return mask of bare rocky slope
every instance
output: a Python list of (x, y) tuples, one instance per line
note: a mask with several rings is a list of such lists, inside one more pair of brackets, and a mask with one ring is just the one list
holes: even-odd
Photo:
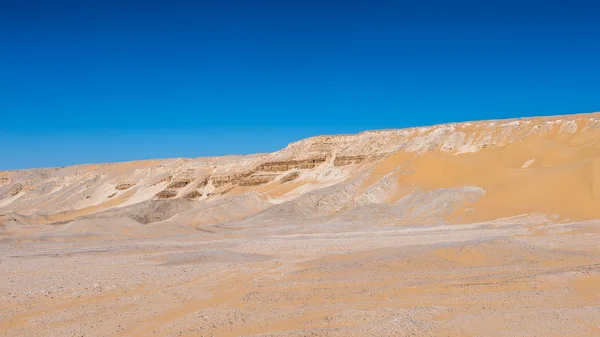
[(350, 220), (359, 225), (377, 225), (445, 223), (470, 223), (530, 214), (547, 214), (559, 219), (584, 220), (600, 218), (600, 113), (561, 116), (459, 123), (405, 129), (369, 131), (351, 135), (319, 136), (298, 141), (277, 152), (261, 155), (214, 157), (209, 158), (154, 160), (0, 172), (0, 236), (17, 237), (56, 231), (64, 232), (72, 228), (91, 228), (87, 221), (98, 219), (113, 219), (114, 232), (108, 233), (108, 224), (89, 231), (112, 235), (139, 235), (138, 231), (125, 228), (165, 223), (164, 231), (154, 230), (152, 235), (182, 234), (194, 229), (221, 229), (266, 227), (283, 222), (298, 226), (318, 218), (333, 224)]

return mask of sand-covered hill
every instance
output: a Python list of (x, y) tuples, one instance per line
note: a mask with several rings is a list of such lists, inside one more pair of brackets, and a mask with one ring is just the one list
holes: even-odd
[(0, 172), (0, 291), (0, 336), (261, 336), (265, 337), (316, 336), (346, 337), (387, 336), (600, 336), (600, 113), (567, 116), (452, 124), (400, 130), (369, 131), (354, 135), (322, 136), (298, 141), (275, 153), (249, 156), (144, 161)]
[[(114, 218), (124, 226), (156, 224), (166, 221), (178, 228), (230, 228), (267, 227), (284, 222), (294, 225), (321, 218), (329, 223), (353, 221), (357, 225), (391, 225), (433, 223), (470, 223), (531, 214), (544, 214), (560, 220), (586, 220), (600, 218), (600, 113), (561, 116), (457, 123), (423, 127), (362, 132), (358, 134), (313, 137), (296, 142), (277, 152), (258, 155), (140, 161), (0, 172), (0, 233), (5, 236), (51, 231), (77, 220), (71, 227), (83, 228), (84, 220)], [(123, 227), (113, 232), (123, 233)]]

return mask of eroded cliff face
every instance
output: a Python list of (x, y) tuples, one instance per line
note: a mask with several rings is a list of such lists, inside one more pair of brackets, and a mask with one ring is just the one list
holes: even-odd
[[(349, 182), (354, 182), (352, 190), (344, 190), (344, 197), (335, 199), (336, 207), (323, 213), (329, 215), (346, 213), (356, 208), (377, 205), (393, 221), (411, 212), (388, 211), (417, 193), (471, 186), (481, 189), (477, 199), (470, 195), (465, 205), (458, 203), (439, 216), (443, 221), (468, 222), (535, 213), (555, 214), (562, 218), (585, 219), (600, 218), (600, 113), (565, 116), (461, 123), (393, 130), (369, 131), (353, 135), (321, 136), (301, 140), (271, 154), (187, 159), (154, 160), (0, 172), (0, 221), (14, 214), (26, 217), (27, 222), (33, 224), (62, 222), (112, 209), (127, 207), (151, 200), (190, 200), (200, 203), (208, 203), (240, 195), (251, 195), (270, 205), (293, 205), (294, 200), (304, 195), (319, 195), (320, 200), (326, 200), (316, 191)], [(426, 212), (405, 221), (426, 221), (428, 216)], [(342, 193), (334, 189), (328, 197)], [(436, 203), (420, 198), (421, 203)], [(314, 206), (312, 200), (307, 209)]]

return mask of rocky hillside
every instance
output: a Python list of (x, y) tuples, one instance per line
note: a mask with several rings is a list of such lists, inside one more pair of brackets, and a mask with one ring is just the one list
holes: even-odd
[(576, 220), (600, 218), (600, 113), (562, 116), (449, 124), (405, 129), (372, 131), (351, 135), (319, 136), (298, 141), (277, 152), (262, 155), (156, 160), (0, 172), (0, 223), (6, 235), (23, 234), (29, 228), (68, 223), (76, 219), (107, 218), (127, 218), (143, 224), (166, 222), (201, 227), (219, 225), (218, 228), (267, 226), (284, 221), (292, 224), (321, 221), (384, 225), (429, 223), (434, 222), (465, 223), (537, 213)]

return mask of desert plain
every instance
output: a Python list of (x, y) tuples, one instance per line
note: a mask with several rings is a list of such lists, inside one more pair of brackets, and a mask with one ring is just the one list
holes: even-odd
[(321, 136), (300, 140), (275, 153), (240, 156), (167, 159), (0, 172), (0, 336), (600, 336), (600, 113), (574, 115), (460, 123), (405, 129), (369, 131), (353, 135)]

